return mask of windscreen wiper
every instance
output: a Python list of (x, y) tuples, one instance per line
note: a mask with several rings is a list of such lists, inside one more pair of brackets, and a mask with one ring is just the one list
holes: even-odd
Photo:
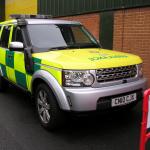
[(50, 50), (54, 50), (67, 49), (69, 47), (67, 46), (62, 46), (58, 47), (54, 47), (50, 48)]
[(48, 49), (50, 50), (62, 50), (72, 48), (79, 48), (77, 46), (71, 45), (69, 45), (67, 46), (54, 47)]
[(88, 43), (80, 45), (81, 48), (100, 48), (100, 45), (93, 43)]

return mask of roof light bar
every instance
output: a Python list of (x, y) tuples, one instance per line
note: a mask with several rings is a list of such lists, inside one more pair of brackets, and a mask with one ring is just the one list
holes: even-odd
[(41, 14), (35, 15), (21, 14), (12, 14), (9, 16), (13, 19), (51, 19), (52, 17), (52, 15), (39, 15)]

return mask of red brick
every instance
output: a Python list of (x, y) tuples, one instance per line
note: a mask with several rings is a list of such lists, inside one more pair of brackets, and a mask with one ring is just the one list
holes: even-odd
[[(141, 56), (144, 62), (143, 63), (143, 69), (145, 76), (149, 79), (148, 84), (149, 88), (150, 86), (150, 42), (150, 7), (146, 7), (148, 8), (143, 8), (129, 9), (121, 11), (120, 10), (115, 12), (114, 21), (114, 34), (113, 49), (121, 50), (121, 51), (125, 52), (129, 52)], [(124, 16), (124, 20), (123, 18)], [(123, 28), (124, 26), (124, 30)]]

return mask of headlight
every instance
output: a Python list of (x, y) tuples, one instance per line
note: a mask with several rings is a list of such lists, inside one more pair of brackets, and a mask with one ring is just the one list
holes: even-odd
[(88, 87), (92, 85), (94, 81), (94, 79), (93, 75), (88, 72), (90, 71), (72, 71), (64, 70), (63, 73), (63, 86), (68, 87)]
[(143, 77), (143, 75), (142, 64), (138, 64), (140, 65), (137, 65), (138, 71), (138, 75), (139, 77)]

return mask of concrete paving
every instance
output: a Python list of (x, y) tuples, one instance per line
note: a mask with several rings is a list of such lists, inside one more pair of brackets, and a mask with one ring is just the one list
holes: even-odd
[[(79, 118), (68, 120), (65, 127), (57, 131), (52, 133), (47, 131), (40, 126), (34, 107), (31, 103), (29, 98), (26, 94), (19, 90), (12, 87), (10, 87), (8, 91), (4, 93), (0, 93), (0, 150), (138, 150), (139, 148), (140, 125), (141, 119), (141, 102), (131, 111), (127, 113), (119, 113), (115, 115), (109, 115), (90, 117)], [(150, 149), (150, 144), (148, 144), (147, 149)]]

